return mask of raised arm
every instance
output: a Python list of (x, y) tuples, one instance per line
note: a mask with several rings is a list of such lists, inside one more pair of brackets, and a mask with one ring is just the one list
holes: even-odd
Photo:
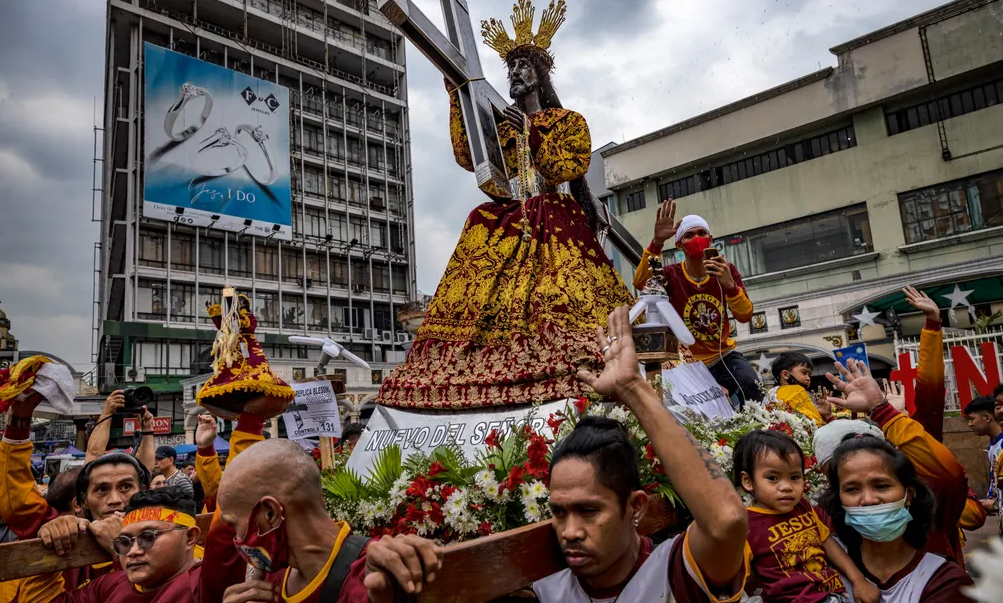
[(107, 397), (101, 413), (87, 442), (85, 464), (103, 456), (106, 451), (110, 436), (112, 417), (122, 409), (125, 403), (123, 390), (116, 390)]
[(137, 460), (152, 473), (155, 467), (155, 452), (153, 427), (154, 415), (143, 405), (141, 422), (142, 426), (141, 437), (140, 443), (135, 455)]
[(613, 310), (608, 321), (609, 339), (601, 328), (596, 330), (600, 346), (606, 350), (604, 372), (598, 377), (586, 371), (579, 372), (578, 378), (604, 396), (614, 397), (628, 406), (637, 417), (643, 430), (648, 436), (667, 475), (694, 518), (687, 535), (688, 546), (698, 570), (714, 589), (725, 589), (724, 595), (740, 594), (745, 578), (745, 550), (748, 527), (747, 511), (731, 482), (712, 456), (664, 406), (660, 397), (641, 376), (632, 337), (627, 306)]
[(31, 471), (30, 458), (33, 448), (30, 439), (30, 430), (34, 408), (44, 399), (39, 395), (34, 393), (26, 399), (14, 402), (11, 408), (11, 418), (10, 423), (0, 443), (0, 515), (9, 528), (22, 540), (34, 538), (38, 530), (42, 525), (58, 516), (58, 512), (50, 507), (35, 487), (35, 482)]
[(204, 413), (197, 418), (199, 422), (195, 435), (195, 442), (198, 447), (195, 464), (196, 472), (202, 485), (206, 500), (215, 500), (222, 473), (217, 452), (215, 451), (214, 444), (218, 432), (216, 419), (210, 414)]
[(653, 272), (649, 264), (649, 260), (654, 257), (660, 258), (665, 242), (673, 238), (681, 223), (675, 220), (676, 206), (674, 200), (670, 199), (662, 202), (657, 210), (653, 238), (649, 246), (645, 249), (635, 274), (633, 283), (635, 288), (639, 291), (644, 288), (647, 282), (652, 276)]
[(915, 391), (915, 412), (912, 417), (937, 441), (942, 441), (946, 393), (942, 325), (938, 306), (929, 296), (910, 286), (903, 289), (907, 301), (915, 308), (923, 312), (926, 320), (925, 326), (921, 333), (921, 339)]

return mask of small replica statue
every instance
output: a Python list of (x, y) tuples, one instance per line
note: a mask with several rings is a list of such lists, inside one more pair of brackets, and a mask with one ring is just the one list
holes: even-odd
[(197, 403), (218, 417), (233, 418), (245, 410), (267, 417), (275, 416), (282, 413), (295, 396), (293, 389), (271, 371), (267, 358), (255, 335), (257, 320), (250, 310), (250, 300), (246, 295), (238, 294), (229, 286), (223, 290), (222, 304), (207, 304), (207, 311), (218, 331), (212, 349), (214, 376), (202, 386), (196, 397)]
[[(614, 307), (633, 303), (633, 299), (596, 238), (596, 208), (584, 177), (590, 165), (592, 147), (587, 123), (579, 113), (563, 108), (550, 78), (555, 61), (548, 51), (554, 34), (565, 19), (565, 0), (553, 1), (543, 13), (538, 32), (532, 32), (535, 10), (529, 0), (519, 0), (512, 18), (516, 38), (512, 39), (497, 19), (481, 23), (486, 45), (498, 51), (508, 68), (511, 97), (515, 100), (496, 126), (516, 200), (495, 198), (470, 212), (459, 241), (406, 360), (385, 381), (375, 402), (386, 406), (432, 408), (472, 408), (578, 397), (589, 390), (576, 379), (578, 369), (599, 370), (601, 358), (595, 335)], [(455, 158), (461, 168), (474, 170), (456, 89), (448, 85), (451, 103), (450, 129)]]

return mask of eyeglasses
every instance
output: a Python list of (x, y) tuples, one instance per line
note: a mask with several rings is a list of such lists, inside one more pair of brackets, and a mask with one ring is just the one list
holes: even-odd
[(147, 551), (153, 547), (158, 537), (163, 534), (169, 532), (190, 529), (184, 526), (180, 526), (165, 530), (143, 530), (137, 536), (133, 537), (121, 535), (112, 540), (114, 550), (121, 556), (127, 555), (132, 548), (134, 542), (138, 543), (140, 550)]

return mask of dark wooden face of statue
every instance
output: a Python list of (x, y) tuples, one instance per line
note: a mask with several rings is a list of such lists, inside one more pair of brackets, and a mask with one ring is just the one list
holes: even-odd
[(519, 101), (531, 94), (538, 92), (540, 84), (539, 76), (531, 60), (527, 57), (517, 57), (508, 62), (510, 89), (510, 97), (514, 100)]

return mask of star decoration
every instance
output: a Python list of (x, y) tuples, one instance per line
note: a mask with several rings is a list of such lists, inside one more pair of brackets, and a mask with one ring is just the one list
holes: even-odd
[(974, 292), (972, 291), (962, 291), (959, 285), (956, 284), (954, 290), (951, 294), (940, 296), (950, 301), (950, 309), (952, 310), (956, 307), (961, 306), (965, 306), (972, 309), (972, 303), (966, 298)]
[(764, 373), (769, 373), (772, 366), (773, 360), (768, 359), (765, 353), (761, 353), (760, 358), (752, 362), (757, 365), (759, 369), (758, 372), (760, 376)]
[(881, 313), (871, 311), (864, 305), (862, 313), (853, 315), (853, 319), (859, 322), (861, 328), (865, 326), (877, 326), (875, 319), (882, 314)]

